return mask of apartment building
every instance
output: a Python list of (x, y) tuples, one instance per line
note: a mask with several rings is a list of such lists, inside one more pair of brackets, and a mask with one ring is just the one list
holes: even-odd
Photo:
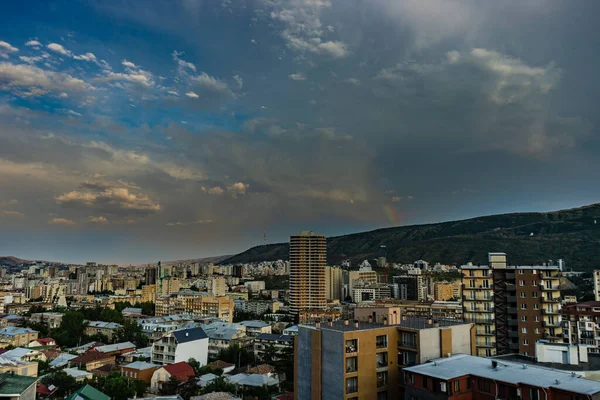
[(27, 347), (30, 342), (37, 340), (39, 336), (39, 332), (28, 328), (10, 326), (0, 329), (0, 347), (5, 347), (11, 345), (15, 347)]
[[(274, 361), (280, 359), (285, 356), (286, 352), (289, 350), (293, 350), (294, 344), (294, 337), (290, 335), (281, 335), (277, 334), (263, 333), (256, 337), (253, 344), (254, 355), (257, 360), (262, 360), (266, 362)], [(274, 358), (270, 360), (264, 360), (265, 354), (268, 351), (272, 351), (272, 355)]]
[(397, 324), (389, 325), (384, 319), (384, 323), (339, 321), (299, 326), (297, 339), (295, 345), (295, 399), (327, 400), (331, 399), (382, 400), (401, 398), (403, 394), (402, 375), (402, 368), (429, 360), (450, 353), (471, 353), (474, 349), (472, 345), (473, 329), (471, 324), (466, 324), (460, 321), (435, 321), (422, 318), (403, 317)]
[(544, 399), (561, 400), (580, 400), (585, 399), (596, 400), (600, 399), (600, 382), (585, 379), (575, 372), (567, 372), (518, 363), (459, 354), (457, 355), (404, 369), (404, 379), (406, 383), (406, 399), (433, 400), (478, 400), (511, 399), (536, 400)]
[[(600, 353), (600, 302), (596, 301), (590, 301), (574, 304), (567, 304), (562, 309), (562, 315), (563, 337), (565, 342), (573, 346), (577, 346), (580, 353)], [(587, 361), (587, 357), (581, 354), (580, 358), (584, 358), (583, 362)]]
[(190, 358), (194, 358), (202, 366), (206, 365), (208, 361), (208, 349), (209, 341), (208, 336), (200, 326), (195, 328), (183, 329), (167, 333), (160, 339), (154, 342), (152, 346), (152, 363), (161, 364), (171, 364), (189, 360)]
[(45, 313), (35, 313), (31, 314), (30, 321), (36, 323), (42, 323), (46, 325), (50, 329), (55, 329), (60, 327), (64, 314), (56, 312), (49, 312)]
[(292, 314), (298, 315), (299, 311), (304, 310), (324, 310), (326, 307), (326, 291), (325, 278), (326, 254), (326, 238), (322, 235), (318, 235), (313, 232), (306, 231), (297, 236), (291, 236), (290, 241), (290, 259), (289, 292), (290, 310)]
[(232, 322), (233, 318), (234, 307), (235, 305), (233, 300), (227, 297), (213, 297), (205, 293), (190, 291), (182, 291), (173, 293), (168, 296), (163, 296), (156, 299), (155, 308), (155, 312), (157, 316), (161, 316), (175, 314), (189, 314), (195, 317), (214, 317), (224, 321)]
[(476, 324), (476, 337), (477, 355), (485, 357), (514, 353), (535, 357), (535, 341), (542, 339), (552, 342), (562, 342), (562, 329), (560, 309), (560, 286), (561, 262), (557, 265), (513, 266), (507, 265), (506, 253), (488, 253), (489, 265), (484, 266), (466, 265), (461, 267), (463, 275), (463, 309), (465, 321)]
[(100, 321), (90, 321), (84, 332), (87, 336), (92, 336), (96, 334), (101, 334), (106, 336), (110, 340), (112, 340), (115, 334), (118, 329), (122, 328), (122, 325), (117, 323)]
[(342, 269), (338, 267), (325, 266), (325, 288), (326, 292), (325, 294), (327, 300), (343, 300), (341, 296), (342, 278)]

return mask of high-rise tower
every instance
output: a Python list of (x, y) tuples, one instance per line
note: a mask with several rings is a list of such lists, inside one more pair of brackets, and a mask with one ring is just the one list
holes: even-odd
[(298, 236), (290, 236), (290, 310), (293, 314), (297, 314), (301, 310), (324, 310), (326, 306), (325, 270), (326, 262), (326, 237), (309, 231), (305, 231)]

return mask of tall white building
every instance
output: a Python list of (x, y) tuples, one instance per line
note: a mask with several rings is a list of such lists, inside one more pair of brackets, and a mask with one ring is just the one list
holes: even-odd
[(594, 270), (593, 274), (594, 288), (595, 301), (600, 301), (600, 270)]

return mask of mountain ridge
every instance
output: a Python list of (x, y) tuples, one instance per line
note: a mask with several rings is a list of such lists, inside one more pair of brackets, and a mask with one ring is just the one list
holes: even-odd
[[(328, 238), (328, 263), (337, 264), (346, 259), (351, 261), (353, 265), (363, 260), (376, 258), (379, 254), (379, 245), (387, 246), (388, 262), (410, 263), (421, 258), (430, 262), (460, 265), (469, 261), (476, 263), (487, 263), (487, 253), (493, 251), (506, 252), (510, 264), (533, 264), (561, 258), (565, 259), (567, 267), (588, 272), (594, 269), (600, 262), (600, 203), (575, 208), (548, 212), (530, 212), (508, 213), (476, 217), (462, 220), (416, 225), (382, 228), (370, 231), (353, 233)], [(254, 247), (220, 262), (226, 264), (288, 259), (289, 243), (276, 243)]]

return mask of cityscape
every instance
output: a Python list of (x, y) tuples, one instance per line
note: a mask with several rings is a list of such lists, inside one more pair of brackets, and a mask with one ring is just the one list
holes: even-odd
[(600, 400), (600, 112), (599, 0), (19, 0), (0, 3), (0, 400)]

